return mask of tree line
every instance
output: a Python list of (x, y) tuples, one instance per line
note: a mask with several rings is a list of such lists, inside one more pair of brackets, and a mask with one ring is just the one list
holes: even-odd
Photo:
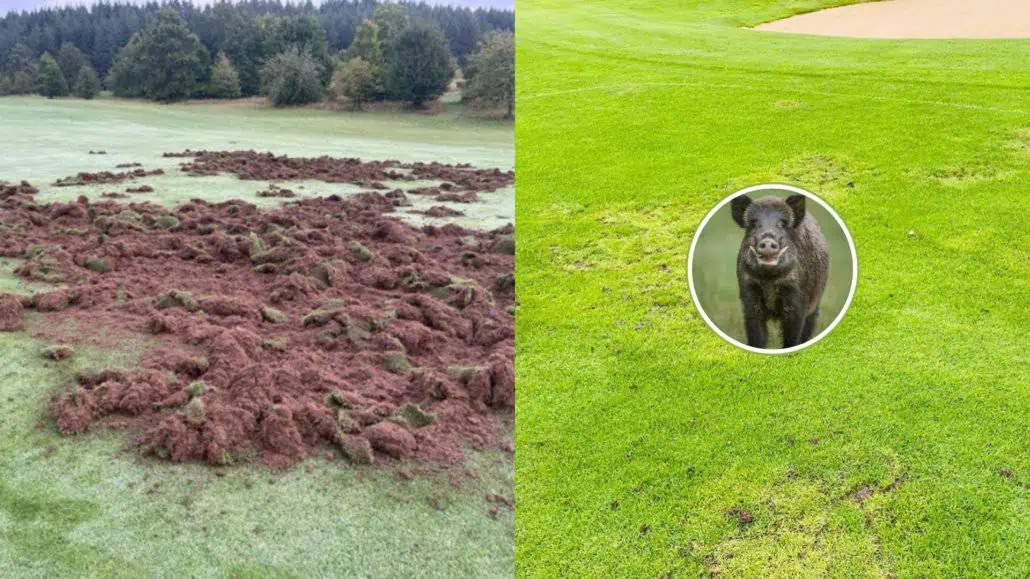
[(194, 97), (227, 98), (265, 94), (275, 104), (298, 104), (316, 101), (326, 96), (358, 104), (383, 99), (404, 100), (419, 105), (442, 94), (458, 66), (466, 69), (467, 98), (512, 110), (506, 87), (514, 82), (513, 14), (509, 11), (376, 2), (372, 0), (329, 0), (317, 7), (310, 3), (296, 5), (264, 0), (245, 0), (199, 7), (176, 1), (160, 5), (98, 4), (88, 8), (61, 8), (9, 14), (0, 20), (0, 95), (37, 92), (46, 96), (75, 95), (91, 99), (104, 84), (118, 96), (170, 101)]

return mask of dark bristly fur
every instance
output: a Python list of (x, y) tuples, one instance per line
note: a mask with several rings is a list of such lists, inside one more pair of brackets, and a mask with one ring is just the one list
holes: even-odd
[(793, 195), (787, 198), (765, 197), (753, 201), (745, 194), (731, 201), (732, 217), (746, 231), (737, 257), (737, 275), (746, 328), (747, 342), (751, 347), (766, 348), (768, 339), (767, 321), (780, 320), (785, 349), (808, 341), (812, 336), (818, 314), (818, 307), (828, 279), (829, 257), (826, 241), (817, 222), (805, 209), (805, 195)]

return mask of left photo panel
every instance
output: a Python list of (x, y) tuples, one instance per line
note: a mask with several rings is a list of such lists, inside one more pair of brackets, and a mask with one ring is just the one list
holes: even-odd
[(441, 4), (330, 0), (315, 4), (178, 2), (165, 4), (124, 1), (68, 6), (41, 0), (0, 0), (0, 283), (0, 576), (9, 577), (514, 577), (515, 343), (514, 0), (465, 0)]

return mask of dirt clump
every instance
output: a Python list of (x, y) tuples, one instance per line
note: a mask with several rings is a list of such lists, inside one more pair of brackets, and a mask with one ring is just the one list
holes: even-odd
[(371, 426), (364, 431), (364, 435), (369, 441), (373, 449), (382, 452), (395, 458), (404, 458), (411, 455), (418, 446), (414, 436), (398, 424), (391, 422), (381, 422)]
[(12, 184), (4, 181), (0, 181), (0, 200), (8, 199), (8, 198), (16, 196), (28, 196), (37, 194), (39, 190), (26, 181), (22, 181), (18, 184)]
[[(148, 332), (157, 347), (130, 371), (107, 370), (76, 378), (51, 401), (49, 413), (62, 433), (73, 434), (98, 426), (125, 429), (139, 452), (173, 461), (201, 461), (219, 466), (252, 459), (278, 468), (331, 450), (358, 464), (382, 463), (402, 459), (445, 465), (460, 464), (466, 449), (506, 449), (503, 433), (513, 425), (514, 381), (514, 291), (495, 280), (514, 276), (514, 256), (486, 250), (514, 232), (508, 227), (485, 233), (452, 225), (413, 227), (389, 215), (396, 200), (374, 191), (351, 196), (304, 199), (269, 210), (239, 200), (215, 203), (194, 199), (170, 211), (155, 204), (80, 199), (76, 202), (40, 204), (19, 185), (19, 191), (0, 201), (6, 228), (0, 228), (0, 253), (25, 259), (18, 276), (64, 285), (26, 299), (0, 294), (0, 327), (18, 328), (25, 306), (44, 313), (48, 328), (90, 328), (95, 332)], [(54, 341), (77, 347), (76, 336), (53, 335)], [(361, 178), (378, 178), (374, 170)]]
[(298, 196), (295, 192), (287, 188), (283, 188), (273, 184), (266, 189), (257, 192), (257, 197), (266, 198), (292, 198)]
[(16, 295), (4, 293), (0, 293), (0, 331), (12, 331), (20, 329), (22, 322), (23, 305), (21, 297)]
[(120, 183), (124, 181), (148, 176), (163, 175), (164, 169), (156, 169), (148, 171), (142, 168), (138, 168), (131, 171), (121, 172), (103, 171), (94, 173), (86, 172), (81, 172), (73, 176), (66, 177), (59, 179), (53, 183), (53, 186), (60, 187), (105, 184)]
[(146, 193), (154, 192), (155, 190), (152, 186), (148, 185), (140, 185), (142, 186), (132, 187), (126, 188), (126, 192), (135, 194)]
[(440, 218), (464, 216), (464, 212), (441, 205), (435, 205), (426, 210), (413, 210), (409, 213), (420, 214), (430, 217)]
[(747, 525), (753, 522), (753, 515), (747, 510), (739, 506), (735, 506), (727, 513), (740, 525)]

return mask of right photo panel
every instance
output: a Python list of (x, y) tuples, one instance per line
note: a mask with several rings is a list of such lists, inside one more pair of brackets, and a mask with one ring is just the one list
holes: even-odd
[(1030, 0), (794, 0), (620, 1), (518, 0), (516, 12), (516, 217), (520, 230), (516, 259), (516, 577), (1030, 577), (1030, 272)]

